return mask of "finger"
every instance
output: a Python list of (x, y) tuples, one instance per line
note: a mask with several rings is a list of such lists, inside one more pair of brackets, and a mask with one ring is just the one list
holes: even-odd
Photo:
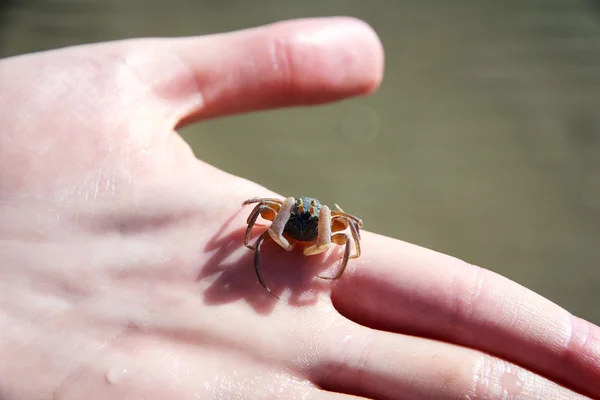
[(320, 19), (294, 20), (230, 33), (199, 37), (138, 41), (133, 41), (136, 57), (142, 61), (130, 64), (142, 79), (153, 87), (153, 92), (168, 99), (168, 104), (175, 107), (184, 124), (196, 119), (278, 107), (324, 103), (351, 96), (371, 93), (378, 87), (382, 78), (383, 62), (383, 51), (378, 37), (366, 23), (351, 18), (324, 18)]
[(319, 384), (325, 388), (363, 395), (370, 398), (399, 400), (404, 399), (416, 400), (425, 399), (497, 399), (504, 398), (535, 399), (581, 399), (585, 397), (518, 366), (489, 355), (467, 348), (428, 339), (407, 336), (357, 327), (341, 341), (338, 336), (330, 338), (332, 344), (325, 347), (328, 351), (317, 374), (320, 378)]
[(573, 399), (583, 397), (529, 371), (494, 357), (466, 348), (426, 339), (394, 334), (378, 331), (356, 329), (353, 335), (341, 345), (330, 347), (337, 350), (332, 352), (326, 367), (321, 373), (325, 382), (324, 387), (332, 386), (346, 391), (380, 399), (429, 399), (452, 398), (503, 398), (506, 394), (510, 398), (516, 397), (524, 399), (550, 398)]
[(349, 271), (333, 292), (334, 303), (341, 313), (358, 322), (377, 328), (439, 339), (485, 351), (516, 363), (593, 397), (600, 397), (600, 350), (600, 328), (575, 317), (551, 302), (514, 282), (493, 273), (448, 256), (392, 239), (365, 233), (362, 243), (364, 250), (362, 258), (349, 266)]

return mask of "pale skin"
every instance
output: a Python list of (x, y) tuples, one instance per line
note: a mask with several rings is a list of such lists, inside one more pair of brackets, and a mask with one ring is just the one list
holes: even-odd
[(82, 46), (0, 60), (0, 398), (5, 399), (339, 399), (374, 398), (378, 399), (579, 398), (600, 396), (600, 329), (506, 278), (452, 257), (366, 231), (361, 236), (362, 253), (336, 282), (313, 279), (321, 272), (333, 272), (341, 259), (340, 247), (310, 258), (272, 243), (264, 245), (264, 268), (282, 299), (276, 300), (259, 285), (252, 269), (252, 252), (243, 246), (247, 216), (239, 204), (252, 197), (285, 197), (197, 160), (174, 129), (203, 119), (285, 106), (318, 104), (375, 92), (383, 76), (383, 50), (375, 33), (365, 24), (350, 18), (290, 21), (244, 31), (202, 37), (134, 40)]

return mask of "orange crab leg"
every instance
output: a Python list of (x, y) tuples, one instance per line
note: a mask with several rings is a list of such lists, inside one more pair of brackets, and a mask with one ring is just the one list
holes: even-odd
[(360, 231), (357, 224), (353, 220), (349, 219), (344, 216), (340, 215), (336, 215), (332, 217), (332, 231), (337, 232), (341, 231), (349, 227), (356, 249), (356, 253), (349, 258), (354, 259), (359, 257), (361, 253), (360, 244)]
[[(256, 205), (250, 214), (246, 222), (247, 224), (251, 222), (250, 221), (254, 213), (263, 206), (268, 206), (276, 212), (280, 209), (281, 205), (278, 203), (274, 203), (269, 201), (265, 201), (260, 203)], [(261, 214), (264, 218), (269, 220), (271, 221), (275, 218), (268, 218)], [(271, 214), (266, 214), (269, 215)]]
[(332, 232), (337, 232), (345, 230), (349, 226), (350, 220), (343, 216), (339, 215), (335, 215), (333, 216), (332, 217), (332, 221), (331, 226)]
[(359, 218), (353, 215), (347, 213), (343, 211), (339, 205), (335, 204), (337, 211), (332, 211), (332, 215), (335, 216), (344, 216), (351, 220), (355, 221), (359, 227), (363, 227), (363, 221)]

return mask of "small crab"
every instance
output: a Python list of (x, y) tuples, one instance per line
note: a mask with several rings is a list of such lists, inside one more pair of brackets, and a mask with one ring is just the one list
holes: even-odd
[[(307, 244), (303, 252), (305, 256), (315, 255), (327, 251), (332, 243), (346, 246), (341, 267), (335, 277), (318, 277), (324, 279), (335, 280), (340, 278), (346, 267), (349, 259), (354, 259), (359, 257), (361, 253), (360, 244), (360, 229), (364, 225), (361, 219), (345, 212), (336, 204), (336, 210), (332, 211), (327, 205), (323, 205), (316, 199), (308, 197), (289, 197), (283, 200), (272, 198), (255, 198), (244, 201), (242, 206), (257, 203), (247, 220), (247, 228), (244, 243), (246, 247), (254, 251), (254, 265), (259, 282), (269, 293), (278, 298), (266, 285), (261, 275), (259, 267), (259, 257), (260, 247), (267, 233), (275, 242), (288, 251), (292, 250), (296, 242)], [(255, 246), (249, 245), (251, 231), (259, 215), (272, 222), (271, 226), (258, 237)], [(350, 237), (345, 231), (348, 227), (355, 246), (355, 254), (350, 255)]]

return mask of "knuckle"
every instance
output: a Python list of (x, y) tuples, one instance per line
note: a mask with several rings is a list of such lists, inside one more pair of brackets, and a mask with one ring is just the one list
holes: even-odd
[(594, 380), (600, 378), (600, 327), (595, 326), (588, 322), (575, 316), (571, 316), (571, 334), (566, 346), (565, 359), (569, 364), (577, 364), (579, 370), (589, 371), (590, 375), (595, 376)]

